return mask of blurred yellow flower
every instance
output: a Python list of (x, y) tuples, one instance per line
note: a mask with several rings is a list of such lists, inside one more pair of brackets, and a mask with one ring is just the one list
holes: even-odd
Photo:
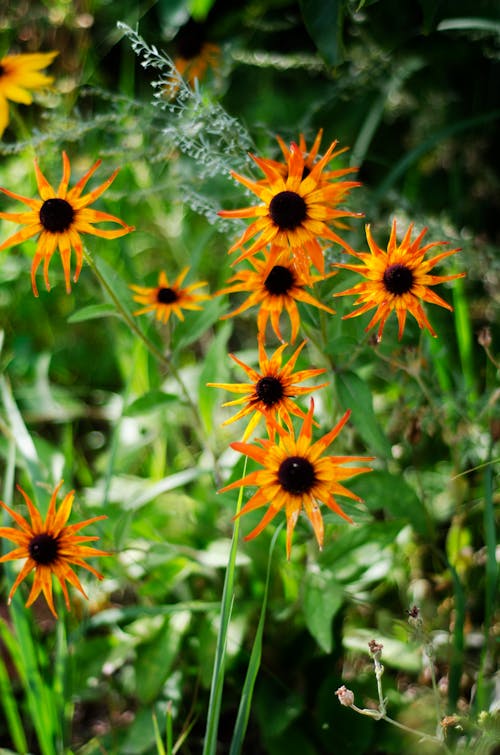
[(0, 60), (0, 138), (9, 122), (9, 115), (8, 100), (28, 105), (32, 103), (32, 97), (29, 90), (37, 90), (49, 85), (53, 82), (53, 78), (39, 72), (48, 66), (58, 54), (57, 50), (45, 53), (32, 53), (3, 56)]

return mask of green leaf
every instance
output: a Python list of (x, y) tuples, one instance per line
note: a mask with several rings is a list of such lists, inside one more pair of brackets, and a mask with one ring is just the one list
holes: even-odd
[(204, 21), (214, 3), (214, 0), (191, 0), (188, 4), (189, 11), (191, 16), (197, 21)]
[(117, 316), (118, 314), (116, 309), (113, 305), (106, 303), (102, 304), (90, 305), (74, 312), (66, 321), (71, 324), (82, 322), (107, 316)]
[(206, 430), (209, 434), (213, 432), (212, 419), (214, 404), (220, 401), (220, 393), (215, 388), (206, 386), (208, 382), (222, 381), (224, 378), (221, 372), (221, 366), (228, 362), (227, 353), (227, 343), (232, 330), (232, 325), (229, 323), (224, 323), (212, 343), (206, 355), (199, 379), (198, 400), (199, 412)]
[(129, 404), (124, 411), (124, 416), (136, 416), (148, 413), (156, 410), (166, 404), (168, 404), (178, 400), (178, 396), (158, 390), (153, 390), (144, 394)]
[(322, 572), (310, 572), (306, 574), (304, 586), (303, 603), (303, 611), (306, 625), (309, 631), (316, 640), (325, 653), (332, 653), (332, 632), (331, 621), (342, 605), (344, 598), (344, 592), (342, 586), (333, 579), (330, 571)]
[(353, 372), (346, 371), (338, 373), (336, 380), (339, 402), (343, 409), (352, 409), (352, 421), (367, 446), (367, 451), (384, 459), (392, 457), (391, 447), (376, 418), (373, 408), (371, 392), (366, 383)]
[(178, 353), (197, 340), (215, 323), (224, 312), (225, 308), (225, 304), (221, 296), (206, 302), (203, 310), (195, 313), (190, 312), (186, 314), (186, 319), (176, 324), (172, 336), (172, 350)]
[(395, 475), (388, 472), (376, 470), (365, 477), (360, 476), (351, 482), (348, 486), (362, 498), (367, 509), (371, 511), (382, 510), (389, 513), (391, 517), (409, 522), (417, 533), (423, 536), (429, 535), (430, 523), (425, 509), (414, 490), (406, 481), (402, 475)]
[(340, 64), (343, 60), (342, 28), (344, 5), (343, 0), (300, 0), (300, 6), (304, 23), (309, 34), (316, 45), (318, 50), (327, 63), (333, 66)]
[(144, 705), (153, 702), (158, 696), (169, 674), (173, 663), (177, 656), (182, 637), (188, 626), (190, 616), (189, 612), (183, 612), (171, 617), (166, 617), (157, 633), (152, 640), (137, 647), (136, 674), (136, 691), (140, 700)]

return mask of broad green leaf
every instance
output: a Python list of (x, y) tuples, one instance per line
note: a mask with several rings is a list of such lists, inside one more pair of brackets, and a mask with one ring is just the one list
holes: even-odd
[(375, 639), (383, 644), (382, 658), (382, 662), (395, 668), (414, 673), (418, 672), (421, 668), (422, 661), (420, 648), (403, 641), (381, 635), (380, 631), (374, 629), (354, 628), (349, 628), (344, 635), (343, 643), (346, 648), (366, 654), (368, 661), (368, 641)]
[(326, 570), (322, 572), (310, 572), (306, 574), (304, 582), (303, 607), (304, 619), (308, 629), (325, 653), (330, 653), (332, 649), (332, 630), (331, 623), (333, 618), (340, 608), (344, 599), (344, 592), (342, 586), (332, 578), (332, 573)]
[(158, 390), (152, 390), (139, 397), (139, 398), (130, 403), (123, 412), (124, 416), (136, 416), (148, 413), (156, 410), (166, 404), (168, 404), (178, 400), (178, 396)]
[(177, 353), (181, 352), (198, 339), (215, 323), (224, 312), (226, 306), (222, 298), (218, 297), (203, 303), (203, 311), (187, 312), (185, 320), (177, 323), (174, 328), (172, 336), (172, 350)]
[(117, 308), (110, 304), (105, 303), (103, 304), (90, 305), (74, 312), (67, 320), (68, 323), (72, 324), (94, 319), (99, 319), (106, 316), (117, 316), (118, 314), (116, 309)]
[(150, 641), (137, 646), (136, 675), (136, 689), (138, 697), (143, 704), (151, 703), (157, 698), (169, 674), (173, 663), (177, 656), (182, 637), (188, 626), (190, 617), (189, 612), (185, 612), (165, 618), (160, 629)]
[(343, 60), (342, 28), (344, 5), (343, 0), (300, 0), (300, 6), (305, 26), (320, 53), (327, 63), (333, 66), (340, 64)]
[(383, 471), (376, 470), (368, 475), (359, 477), (353, 480), (348, 486), (362, 498), (367, 509), (371, 511), (381, 510), (393, 517), (410, 523), (416, 532), (423, 536), (428, 535), (430, 523), (425, 509), (414, 490), (406, 481), (402, 475), (396, 475)]
[(351, 420), (366, 444), (368, 455), (376, 455), (384, 459), (392, 457), (390, 444), (379, 425), (373, 409), (372, 396), (368, 385), (353, 372), (339, 372), (336, 377), (337, 390), (340, 404), (344, 410), (351, 409), (352, 413)]

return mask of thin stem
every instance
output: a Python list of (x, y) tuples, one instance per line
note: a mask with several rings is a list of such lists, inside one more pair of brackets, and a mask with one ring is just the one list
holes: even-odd
[(444, 748), (446, 752), (450, 752), (443, 741), (436, 737), (420, 730), (409, 727), (389, 717), (386, 713), (379, 709), (360, 709), (354, 704), (348, 706), (358, 713), (362, 715), (370, 717), (376, 720), (383, 720), (392, 725), (398, 728), (421, 738), (422, 740), (431, 741), (438, 744)]
[[(197, 406), (193, 401), (177, 369), (173, 363), (169, 354), (165, 354), (143, 333), (122, 303), (114, 291), (100, 271), (92, 257), (84, 247), (83, 252), (85, 260), (101, 285), (112, 301), (117, 311), (137, 338), (141, 340), (150, 353), (155, 357), (162, 366), (168, 370), (179, 386), (182, 396), (185, 402), (189, 407), (193, 415), (194, 421), (193, 427), (197, 429), (198, 435), (203, 427)], [(201, 443), (211, 454), (214, 460), (214, 466), (217, 473), (217, 466), (215, 453), (210, 443), (209, 438), (200, 439)]]
[(123, 306), (113, 290), (99, 270), (93, 259), (85, 248), (83, 252), (85, 260), (91, 269), (101, 285), (111, 299), (117, 310), (135, 335), (139, 338), (158, 361), (170, 370), (172, 370), (171, 360), (168, 355), (163, 354), (147, 336), (142, 332), (128, 312)]

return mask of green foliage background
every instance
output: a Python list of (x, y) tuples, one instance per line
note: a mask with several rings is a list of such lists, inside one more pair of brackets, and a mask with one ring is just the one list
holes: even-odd
[[(33, 107), (11, 107), (11, 123), (1, 144), (0, 184), (24, 195), (36, 196), (32, 160), (35, 154), (52, 184), (60, 181), (60, 150), (67, 150), (78, 178), (100, 156), (102, 181), (119, 165), (120, 174), (99, 205), (138, 229), (114, 243), (90, 237), (86, 244), (104, 279), (128, 314), (134, 310), (127, 284), (154, 285), (160, 268), (175, 276), (188, 263), (191, 281), (206, 280), (214, 293), (232, 274), (227, 250), (243, 226), (216, 218), (217, 209), (249, 205), (249, 198), (228, 176), (230, 169), (252, 172), (246, 150), (277, 159), (276, 133), (288, 141), (325, 129), (323, 148), (334, 139), (351, 148), (340, 160), (358, 166), (363, 187), (352, 192), (348, 208), (364, 213), (382, 247), (386, 243), (392, 218), (429, 227), (429, 240), (445, 239), (463, 251), (443, 266), (443, 274), (467, 270), (467, 278), (439, 287), (455, 313), (429, 307), (436, 341), (410, 321), (401, 343), (391, 319), (380, 345), (364, 333), (366, 318), (342, 321), (353, 302), (335, 299), (336, 317), (301, 307), (303, 329), (310, 342), (299, 366), (327, 366), (331, 386), (317, 395), (321, 432), (327, 432), (346, 408), (352, 408), (351, 422), (335, 453), (377, 455), (374, 472), (349, 483), (366, 504), (345, 506), (357, 525), (353, 527), (326, 513), (325, 549), (319, 553), (306, 520), (297, 526), (291, 562), (285, 560), (284, 532), (279, 533), (267, 582), (268, 553), (275, 527), (239, 547), (217, 752), (227, 753), (264, 594), (269, 589), (260, 669), (243, 753), (300, 755), (438, 752), (442, 749), (340, 706), (333, 692), (345, 682), (362, 708), (378, 695), (366, 644), (373, 636), (384, 644), (384, 688), (392, 718), (435, 735), (436, 719), (428, 666), (407, 622), (407, 610), (417, 603), (434, 650), (442, 714), (457, 714), (462, 731), (451, 729), (447, 743), (453, 751), (494, 753), (494, 649), (498, 640), (494, 465), (499, 456), (498, 365), (499, 197), (498, 153), (500, 18), (490, 0), (446, 2), (250, 0), (238, 3), (203, 0), (40, 2), (21, 0), (0, 15), (0, 53), (57, 49), (54, 90), (38, 94)], [(143, 317), (136, 324), (160, 350), (168, 349), (172, 372), (163, 369), (130, 330), (88, 265), (67, 297), (58, 260), (51, 264), (52, 291), (33, 298), (28, 279), (34, 242), (29, 241), (0, 257), (0, 322), (3, 330), (0, 424), (0, 461), (5, 502), (12, 501), (14, 479), (46, 506), (48, 489), (61, 477), (77, 491), (75, 516), (109, 515), (94, 531), (115, 557), (100, 560), (104, 583), (88, 583), (90, 606), (79, 603), (56, 627), (42, 604), (25, 611), (23, 585), (9, 611), (2, 601), (0, 684), (6, 720), (0, 722), (0, 745), (8, 752), (146, 755), (162, 751), (159, 736), (189, 755), (202, 752), (224, 574), (230, 546), (235, 495), (215, 493), (223, 481), (241, 478), (244, 464), (227, 446), (242, 435), (241, 426), (223, 427), (222, 392), (206, 387), (206, 382), (243, 379), (231, 370), (228, 350), (256, 363), (255, 311), (221, 323), (230, 304), (220, 297), (165, 331)], [(207, 38), (222, 46), (221, 68), (199, 84), (199, 109), (155, 107), (151, 82), (159, 77), (153, 66), (143, 67), (119, 21), (136, 29), (148, 45), (175, 53), (174, 35), (190, 14), (206, 24)], [(314, 291), (324, 303), (356, 279), (343, 271)], [(355, 220), (346, 237), (355, 248), (364, 248), (364, 220)], [(14, 571), (4, 569), (0, 586), (6, 597)], [(185, 141), (197, 124), (200, 153)], [(256, 525), (257, 514), (242, 518), (243, 534)], [(10, 223), (1, 223), (1, 240), (14, 231)], [(340, 261), (340, 251), (329, 250), (328, 262)]]

